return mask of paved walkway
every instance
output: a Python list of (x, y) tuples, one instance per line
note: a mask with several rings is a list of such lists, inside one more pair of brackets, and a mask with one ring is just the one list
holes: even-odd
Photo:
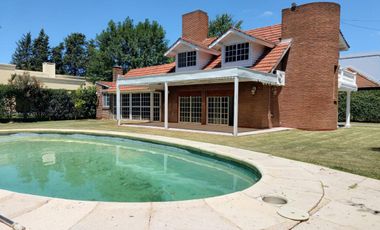
[[(120, 203), (77, 201), (36, 196), (0, 190), (0, 214), (8, 217), (29, 229), (43, 230), (48, 229), (62, 230), (71, 229), (182, 229), (299, 229), (380, 229), (380, 181), (334, 170), (319, 166), (280, 158), (265, 154), (229, 147), (180, 139), (142, 134), (116, 132), (76, 130), (64, 130), (68, 132), (75, 132), (129, 136), (190, 146), (213, 152), (226, 157), (230, 157), (242, 162), (256, 166), (263, 173), (263, 178), (253, 186), (243, 191), (217, 197), (195, 200), (172, 202)], [(284, 197), (289, 201), (284, 205), (278, 205), (266, 203), (261, 200), (264, 195), (272, 195)], [(307, 221), (302, 222), (285, 218), (277, 213), (287, 213), (291, 215), (293, 210), (297, 213), (305, 213), (311, 215)], [(16, 132), (25, 130), (0, 130), (0, 132)], [(29, 129), (33, 131), (53, 131), (49, 129)], [(0, 225), (0, 229), (11, 229), (4, 225)]]

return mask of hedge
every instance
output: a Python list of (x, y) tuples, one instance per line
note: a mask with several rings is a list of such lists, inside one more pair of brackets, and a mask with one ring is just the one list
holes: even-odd
[[(360, 122), (376, 122), (374, 123), (380, 122), (380, 90), (361, 90), (363, 91), (351, 92), (351, 121)], [(344, 122), (346, 114), (346, 92), (340, 92), (339, 97), (339, 118), (338, 116), (339, 121)]]
[(42, 88), (35, 90), (26, 92), (26, 90), (17, 88), (11, 85), (0, 85), (0, 122), (19, 121), (30, 121), (53, 120), (82, 119), (91, 119), (96, 117), (96, 106), (97, 102), (96, 87), (81, 88), (75, 91), (57, 90)]

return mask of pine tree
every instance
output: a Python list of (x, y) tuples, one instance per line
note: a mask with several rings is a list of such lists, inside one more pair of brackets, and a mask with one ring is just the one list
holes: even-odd
[(55, 63), (56, 67), (56, 73), (59, 74), (63, 74), (65, 73), (63, 67), (63, 57), (64, 45), (65, 44), (61, 43), (57, 46), (52, 48), (51, 51), (50, 60), (48, 61)]
[(49, 47), (49, 38), (46, 34), (44, 30), (45, 29), (41, 29), (37, 38), (33, 40), (32, 49), (31, 69), (37, 71), (41, 71), (42, 69), (42, 64), (43, 62), (47, 62), (49, 59), (50, 48)]
[(64, 39), (64, 45), (65, 47), (63, 59), (63, 68), (66, 74), (77, 76), (84, 76), (86, 73), (86, 69), (88, 57), (87, 47), (88, 43), (84, 34), (80, 33), (73, 33), (69, 35)]
[(232, 27), (239, 29), (240, 29), (243, 22), (242, 20), (238, 21), (234, 21), (233, 18), (233, 16), (226, 13), (220, 15), (219, 16), (218, 14), (214, 20), (210, 20), (209, 23), (209, 37), (218, 37), (222, 35)]
[(24, 70), (31, 70), (32, 64), (32, 39), (31, 34), (29, 31), (28, 33), (23, 35), (21, 39), (16, 43), (17, 45), (16, 49), (12, 57), (12, 59), (11, 63), (16, 65), (16, 68)]

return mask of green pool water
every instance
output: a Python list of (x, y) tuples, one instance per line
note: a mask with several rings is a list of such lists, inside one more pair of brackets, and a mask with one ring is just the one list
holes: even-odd
[(170, 146), (122, 138), (73, 134), (33, 134), (19, 133), (10, 135), (0, 135), (0, 188), (17, 192), (53, 197), (82, 200), (132, 202), (165, 201), (170, 201), (202, 198), (220, 195), (242, 190), (252, 185), (260, 179), (260, 174), (257, 170), (198, 152)]

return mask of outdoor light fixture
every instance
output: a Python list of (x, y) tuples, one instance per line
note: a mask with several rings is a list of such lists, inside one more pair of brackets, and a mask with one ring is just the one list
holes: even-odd
[(253, 86), (251, 90), (251, 94), (254, 95), (255, 95), (257, 89), (256, 86)]

